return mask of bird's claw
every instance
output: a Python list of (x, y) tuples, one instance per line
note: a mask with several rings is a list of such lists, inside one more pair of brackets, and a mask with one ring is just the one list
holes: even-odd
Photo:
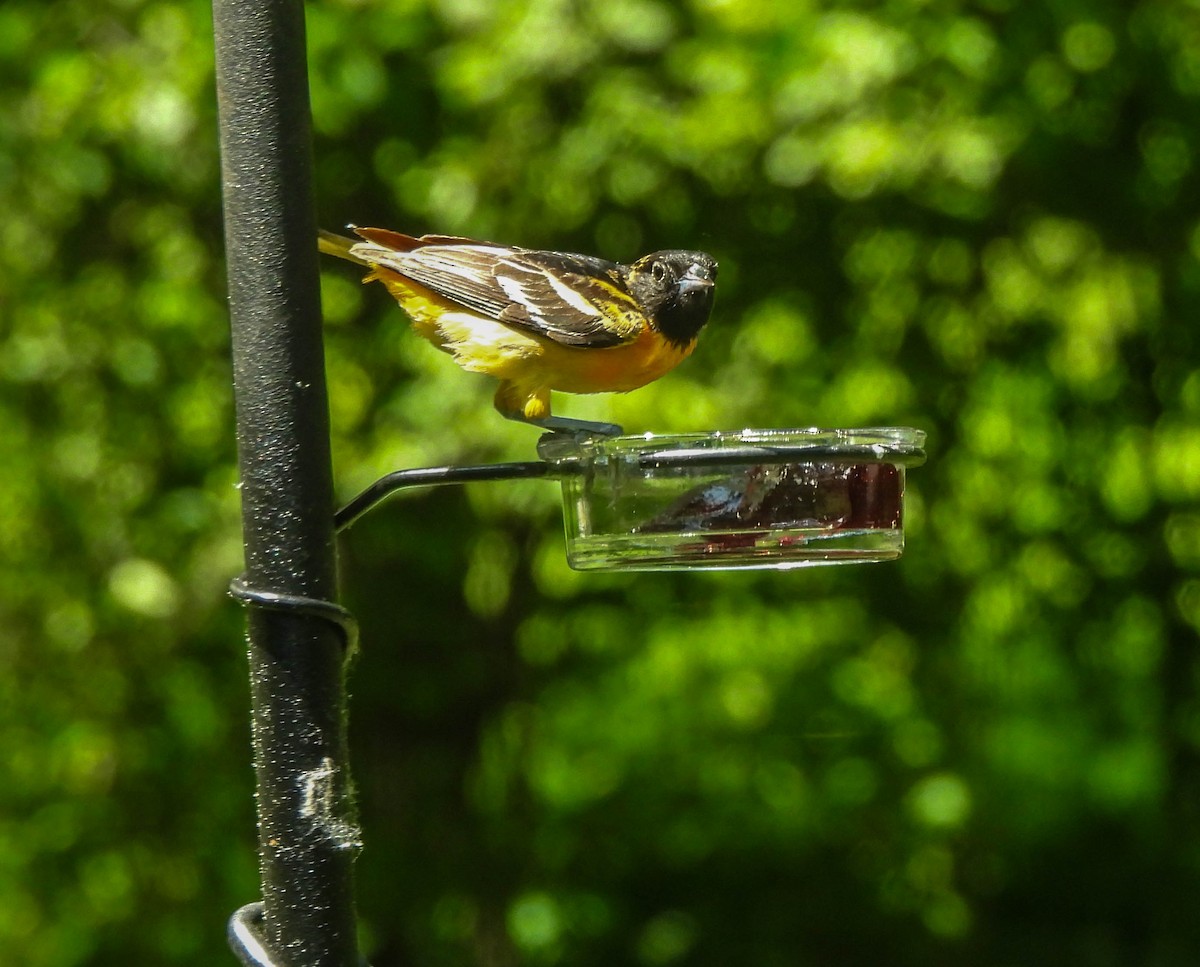
[(577, 438), (585, 438), (597, 436), (616, 437), (623, 435), (624, 431), (620, 425), (610, 423), (579, 420), (562, 417), (548, 416), (543, 418), (527, 420), (531, 424), (554, 433), (571, 435)]

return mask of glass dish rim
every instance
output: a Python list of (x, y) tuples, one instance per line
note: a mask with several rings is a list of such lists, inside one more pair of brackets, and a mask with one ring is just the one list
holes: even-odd
[(548, 434), (538, 444), (539, 457), (559, 470), (575, 469), (610, 458), (637, 462), (649, 468), (670, 465), (731, 465), (741, 463), (798, 463), (834, 460), (839, 462), (892, 463), (912, 467), (924, 463), (926, 432), (907, 426), (874, 426), (850, 428), (779, 428), (706, 431), (660, 434), (650, 432), (613, 437), (599, 436), (575, 436), (560, 433)]

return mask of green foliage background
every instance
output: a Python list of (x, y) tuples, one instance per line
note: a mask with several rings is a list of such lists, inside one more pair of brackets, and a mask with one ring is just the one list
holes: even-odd
[[(1200, 951), (1196, 644), (1200, 613), (1200, 9), (1187, 0), (894, 0), (886, 4), (753, 0), (329, 0), (308, 6), (320, 220), (464, 234), (626, 258), (657, 247), (706, 247), (722, 262), (718, 310), (693, 359), (657, 384), (622, 398), (559, 399), (559, 412), (660, 431), (763, 426), (910, 424), (930, 431), (930, 463), (910, 476), (909, 552), (898, 564), (783, 574), (583, 576), (565, 568), (555, 488), (535, 481), (414, 495), (391, 504), (344, 542), (345, 597), (364, 622), (364, 649), (353, 674), (352, 738), (366, 845), (359, 866), (364, 945), (375, 964), (1186, 966)], [(8, 0), (0, 11), (0, 961), (30, 965), (224, 962), (223, 918), (257, 893), (241, 616), (222, 590), (240, 565), (209, 8), (197, 0)], [(343, 497), (394, 467), (530, 457), (536, 433), (495, 417), (486, 380), (465, 375), (410, 334), (386, 294), (333, 263), (323, 274), (337, 481)]]

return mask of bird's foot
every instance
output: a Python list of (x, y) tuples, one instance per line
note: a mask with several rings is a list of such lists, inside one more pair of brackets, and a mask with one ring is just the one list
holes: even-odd
[(619, 425), (610, 423), (579, 420), (563, 417), (547, 416), (542, 418), (532, 419), (527, 419), (523, 421), (555, 433), (561, 433), (579, 437), (587, 437), (598, 436), (615, 437), (623, 435), (623, 428)]

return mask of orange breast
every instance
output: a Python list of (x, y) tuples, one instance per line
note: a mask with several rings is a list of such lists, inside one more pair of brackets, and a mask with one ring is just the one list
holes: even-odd
[(681, 347), (670, 344), (654, 331), (646, 327), (635, 340), (627, 344), (600, 349), (571, 348), (552, 343), (547, 344), (537, 364), (542, 371), (544, 384), (555, 390), (574, 393), (623, 392), (643, 386), (671, 370), (692, 352), (694, 343)]

